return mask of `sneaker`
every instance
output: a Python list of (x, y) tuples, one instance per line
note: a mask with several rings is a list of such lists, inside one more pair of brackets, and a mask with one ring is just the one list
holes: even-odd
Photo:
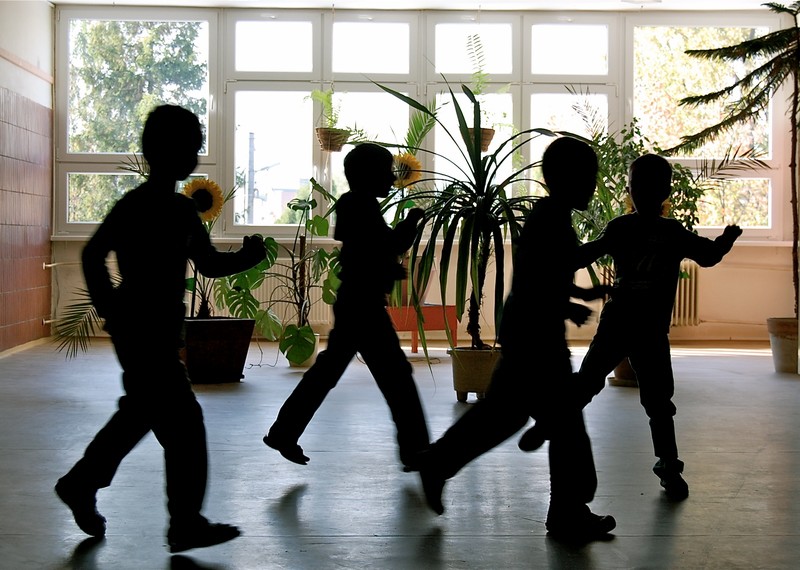
[(65, 481), (65, 478), (60, 478), (55, 487), (55, 492), (60, 499), (69, 507), (72, 512), (74, 520), (81, 530), (87, 534), (94, 537), (104, 537), (106, 529), (106, 519), (97, 511), (96, 504), (96, 491), (84, 490), (79, 489)]
[(444, 507), (442, 503), (442, 496), (443, 490), (446, 480), (438, 474), (434, 469), (422, 468), (419, 472), (426, 501), (428, 505), (438, 516), (444, 513)]
[(587, 507), (584, 512), (572, 516), (562, 515), (553, 515), (549, 511), (545, 525), (549, 535), (564, 541), (585, 542), (605, 538), (616, 526), (616, 521), (612, 515), (599, 515), (592, 513)]
[(530, 452), (534, 451), (542, 447), (547, 438), (544, 429), (537, 423), (526, 431), (521, 437), (518, 443), (518, 447), (523, 451)]
[(268, 434), (264, 436), (263, 441), (267, 446), (278, 451), (283, 457), (292, 462), (302, 465), (308, 465), (309, 457), (305, 456), (301, 447), (297, 443), (289, 444), (283, 442)]
[(689, 493), (688, 485), (681, 475), (684, 466), (683, 462), (677, 459), (670, 461), (659, 459), (653, 467), (653, 471), (660, 479), (660, 484), (664, 489), (667, 497), (678, 502), (688, 497)]
[(223, 543), (240, 536), (240, 531), (237, 527), (226, 524), (206, 522), (197, 526), (185, 528), (180, 528), (170, 527), (167, 537), (170, 553), (177, 553), (196, 548), (207, 547)]

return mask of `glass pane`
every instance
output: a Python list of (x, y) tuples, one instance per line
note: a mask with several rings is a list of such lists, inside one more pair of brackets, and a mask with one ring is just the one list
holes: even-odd
[(531, 72), (535, 74), (572, 75), (608, 75), (608, 27), (604, 25), (548, 24), (538, 24), (531, 27)]
[(75, 19), (70, 22), (69, 68), (68, 151), (86, 153), (130, 153), (139, 151), (141, 132), (147, 113), (159, 104), (167, 103), (180, 105), (194, 111), (207, 128), (208, 122), (209, 79), (208, 75), (209, 25), (206, 21), (117, 21)]
[(333, 24), (332, 67), (334, 72), (371, 73), (389, 73), (408, 74), (410, 69), (410, 34), (409, 25), (404, 23), (355, 22), (343, 22)]
[[(446, 101), (439, 114), (440, 119), (457, 143), (445, 132), (445, 128), (439, 125), (435, 126), (435, 155), (433, 168), (437, 173), (459, 178), (464, 178), (463, 171), (470, 171), (464, 156), (465, 148), (458, 126), (454, 105), (447, 95), (442, 101)], [(514, 127), (511, 122), (513, 115), (513, 100), (511, 94), (487, 94), (480, 97), (483, 128), (494, 128), (495, 132), (487, 152), (494, 153), (501, 143), (509, 138), (514, 133)], [(472, 120), (472, 106), (465, 95), (457, 94), (456, 99), (464, 114), (467, 124), (471, 126)], [(506, 160), (499, 168), (496, 179), (498, 183), (511, 174), (514, 160)], [(506, 145), (500, 155), (500, 159), (511, 149), (510, 145)]]
[[(608, 98), (606, 94), (577, 93), (537, 93), (531, 95), (531, 128), (541, 127), (553, 130), (559, 130), (571, 132), (589, 138), (595, 138), (608, 132)], [(548, 137), (540, 137), (531, 144), (531, 155), (535, 161), (540, 160), (545, 149), (553, 140)], [(538, 186), (534, 188), (535, 193), (543, 193)], [(537, 172), (537, 180), (542, 178)]]
[(237, 71), (286, 72), (309, 72), (313, 70), (313, 30), (311, 22), (240, 21), (236, 23), (235, 34), (235, 66)]
[(98, 223), (102, 221), (114, 205), (125, 193), (141, 184), (145, 180), (140, 176), (135, 174), (81, 173), (69, 173), (68, 180), (67, 223)]
[[(746, 39), (762, 35), (767, 32), (766, 28), (698, 27), (680, 27), (655, 26), (634, 28), (634, 115), (638, 120), (643, 135), (663, 149), (678, 145), (681, 136), (695, 133), (719, 121), (723, 116), (725, 109), (733, 100), (695, 107), (679, 106), (678, 101), (687, 96), (704, 94), (728, 86), (758, 65), (759, 61), (751, 61), (748, 66), (730, 65), (689, 56), (684, 53), (686, 49), (704, 49), (737, 44)], [(729, 146), (740, 147), (740, 151), (753, 150), (761, 158), (769, 158), (771, 153), (770, 128), (770, 117), (763, 117), (750, 123), (738, 126), (719, 138), (694, 152), (691, 156), (722, 157)]]
[(482, 69), (489, 74), (508, 74), (512, 72), (512, 28), (511, 24), (444, 23), (435, 25), (435, 72), (444, 74), (453, 73), (463, 74), (476, 72), (476, 63), (470, 52), (470, 36), (478, 35), (484, 58)]
[(771, 188), (769, 179), (736, 179), (734, 180), (711, 180), (709, 185), (698, 205), (698, 212), (700, 220), (699, 226), (714, 227), (720, 227), (731, 224), (736, 224), (744, 228), (767, 228), (771, 226), (770, 214)]
[(313, 108), (307, 92), (274, 92), (237, 92), (235, 99), (235, 126), (234, 161), (236, 180), (238, 187), (234, 201), (234, 223), (244, 225), (266, 225), (292, 223), (291, 212), (285, 205), (296, 196), (307, 196), (310, 191), (309, 181), (312, 170), (314, 131)]
[[(396, 144), (402, 144), (405, 138), (409, 117), (409, 105), (387, 93), (379, 92), (357, 92), (355, 93), (341, 93), (340, 125), (358, 131), (358, 137), (367, 140)], [(343, 159), (352, 146), (346, 145), (341, 152), (326, 153), (325, 158), (329, 160), (333, 184), (331, 192), (338, 197), (349, 189), (344, 174)]]

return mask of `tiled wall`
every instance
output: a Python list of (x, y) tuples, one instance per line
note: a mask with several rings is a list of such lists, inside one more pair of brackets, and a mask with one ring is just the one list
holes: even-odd
[(43, 270), (43, 264), (50, 261), (51, 210), (52, 204), (52, 114), (51, 110), (7, 89), (0, 88), (0, 352), (49, 335), (49, 327), (42, 324), (43, 319), (49, 317), (51, 296), (50, 272)]

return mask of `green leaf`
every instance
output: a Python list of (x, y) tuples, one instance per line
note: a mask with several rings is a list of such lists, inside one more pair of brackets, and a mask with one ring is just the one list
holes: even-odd
[(312, 328), (308, 324), (298, 328), (296, 325), (288, 325), (285, 329), (279, 345), (280, 351), (286, 356), (287, 360), (296, 364), (300, 364), (312, 356), (316, 343), (316, 338)]

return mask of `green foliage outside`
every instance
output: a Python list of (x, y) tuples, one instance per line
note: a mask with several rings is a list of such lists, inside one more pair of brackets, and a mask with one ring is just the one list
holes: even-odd
[[(207, 115), (208, 64), (198, 58), (197, 42), (205, 22), (75, 20), (70, 31), (70, 47), (68, 131), (68, 148), (71, 153), (117, 153), (130, 154), (140, 151), (141, 130), (148, 114), (156, 105), (167, 103), (180, 105), (194, 111), (204, 123)], [(102, 220), (116, 200), (135, 185), (122, 175), (74, 175), (69, 178), (68, 210), (69, 222), (96, 222)]]

